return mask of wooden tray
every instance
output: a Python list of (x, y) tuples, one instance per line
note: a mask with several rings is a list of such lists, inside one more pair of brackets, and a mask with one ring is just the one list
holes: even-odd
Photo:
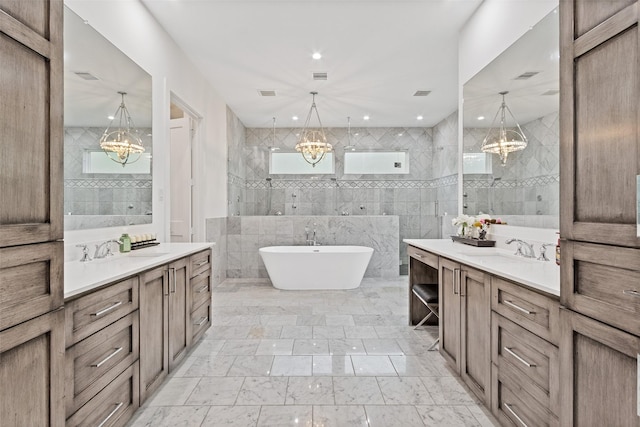
[(494, 247), (496, 242), (497, 241), (491, 240), (483, 240), (463, 237), (452, 235), (451, 237), (454, 242), (458, 242), (469, 245), (479, 247)]

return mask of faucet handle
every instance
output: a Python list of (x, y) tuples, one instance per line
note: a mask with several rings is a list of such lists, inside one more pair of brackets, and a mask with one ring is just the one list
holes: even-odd
[(82, 248), (83, 251), (82, 258), (78, 261), (83, 262), (87, 262), (92, 260), (92, 259), (89, 254), (89, 250), (88, 245), (84, 244), (76, 244), (76, 247)]
[(540, 254), (537, 260), (542, 261), (550, 261), (546, 255), (546, 248), (548, 247), (555, 246), (555, 244), (549, 243), (542, 243), (540, 249)]

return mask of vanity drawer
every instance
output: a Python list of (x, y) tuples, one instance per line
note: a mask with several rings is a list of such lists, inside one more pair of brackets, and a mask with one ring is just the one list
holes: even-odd
[(99, 393), (81, 408), (66, 421), (66, 427), (89, 426), (99, 426), (106, 427), (125, 426), (139, 406), (139, 362), (136, 362), (117, 377)]
[(498, 368), (494, 365), (492, 367), (492, 389), (491, 410), (494, 416), (499, 420), (501, 425), (520, 427), (527, 426), (534, 427), (560, 427), (558, 418), (540, 404), (519, 385), (513, 371), (516, 370), (508, 364), (504, 364), (506, 366)]
[(559, 415), (559, 357), (558, 348), (498, 314), (493, 311), (492, 316), (492, 353), (491, 358), (493, 363), (500, 369), (506, 368), (510, 373), (513, 379), (542, 405), (556, 415)]
[(553, 299), (497, 277), (492, 276), (492, 310), (498, 313), (521, 326), (527, 330), (557, 346), (559, 339), (559, 303)]
[(409, 256), (419, 261), (436, 269), (436, 271), (439, 267), (438, 260), (438, 256), (410, 245), (407, 248), (407, 252)]
[(134, 362), (139, 356), (139, 320), (138, 311), (135, 311), (98, 332), (74, 345), (65, 352), (65, 377), (66, 415), (69, 416), (76, 411)]
[(192, 327), (192, 341), (194, 344), (211, 325), (211, 301), (202, 305), (194, 310), (191, 315)]
[(640, 249), (635, 249), (571, 241), (563, 242), (562, 249), (561, 270), (562, 302), (566, 307), (636, 335), (640, 335)]
[(212, 253), (210, 249), (200, 252), (190, 256), (190, 269), (191, 273), (190, 277), (194, 277), (206, 271), (211, 271), (211, 255)]
[(191, 279), (190, 283), (192, 296), (192, 311), (196, 310), (199, 307), (204, 303), (211, 300), (211, 277), (209, 272), (203, 272)]

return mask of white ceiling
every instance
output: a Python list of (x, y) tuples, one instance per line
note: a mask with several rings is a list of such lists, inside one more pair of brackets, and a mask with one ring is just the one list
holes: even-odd
[[(457, 109), (457, 34), (482, 0), (402, 0), (380, 1), (356, 0), (172, 0), (141, 0), (149, 10), (217, 90), (246, 127), (272, 127), (272, 117), (276, 117), (278, 127), (301, 127), (311, 105), (310, 90), (319, 92), (316, 102), (324, 126), (345, 127), (349, 115), (353, 126), (392, 127), (432, 126)], [(328, 81), (313, 81), (312, 72), (328, 72)], [(277, 97), (260, 97), (257, 90), (276, 90)], [(426, 97), (412, 97), (416, 89), (433, 91)], [(311, 54), (320, 51), (322, 59), (313, 61)], [(296, 122), (291, 119), (295, 114), (301, 119)], [(363, 120), (364, 114), (372, 118), (368, 121)], [(421, 122), (416, 119), (418, 115), (425, 117)]]

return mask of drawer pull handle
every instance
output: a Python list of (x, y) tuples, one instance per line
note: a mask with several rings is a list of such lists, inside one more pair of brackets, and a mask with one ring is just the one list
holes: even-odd
[(534, 314), (536, 313), (528, 310), (527, 310), (508, 300), (503, 300), (503, 302), (504, 304), (513, 308), (521, 312), (529, 315)]
[(204, 260), (206, 261), (202, 261), (196, 264), (197, 268), (198, 267), (202, 266), (208, 263), (208, 260)]
[(116, 348), (114, 352), (113, 352), (105, 358), (99, 362), (90, 366), (98, 368), (101, 366), (113, 357), (123, 350), (123, 347), (118, 347), (120, 348)]
[(124, 402), (119, 402), (121, 403), (117, 403), (116, 406), (107, 416), (97, 427), (101, 427), (105, 425), (116, 413), (124, 404)]
[(203, 325), (208, 319), (208, 317), (204, 317), (199, 320), (199, 321), (194, 323), (194, 325), (199, 326)]
[(208, 285), (206, 285), (201, 288), (197, 290), (196, 289), (196, 293), (200, 294), (208, 290)]
[(505, 347), (502, 348), (509, 354), (515, 358), (520, 362), (530, 368), (537, 366), (534, 364), (532, 364), (528, 362), (509, 348), (505, 346)]
[(101, 316), (118, 307), (121, 305), (122, 305), (122, 301), (120, 301), (106, 308), (95, 313), (92, 313), (91, 316), (97, 317)]
[(638, 297), (640, 297), (640, 292), (633, 290), (625, 290), (624, 289), (623, 294)]
[(422, 255), (418, 254), (414, 254), (414, 256), (420, 259), (424, 258), (423, 257)]
[(508, 410), (517, 420), (522, 426), (527, 427), (529, 426), (515, 413), (515, 411), (510, 407), (512, 406), (506, 403), (503, 403), (504, 408)]

